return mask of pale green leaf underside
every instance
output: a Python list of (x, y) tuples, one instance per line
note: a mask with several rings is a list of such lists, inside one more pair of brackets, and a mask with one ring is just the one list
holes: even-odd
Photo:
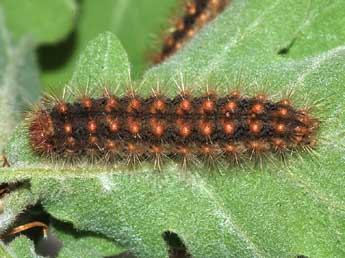
[[(298, 96), (306, 97), (310, 102), (320, 100), (322, 104), (315, 113), (322, 118), (317, 155), (306, 153), (290, 157), (287, 166), (275, 161), (251, 169), (234, 167), (215, 174), (200, 167), (198, 171), (179, 171), (179, 167), (173, 164), (166, 166), (161, 173), (153, 172), (152, 165), (146, 164), (136, 171), (124, 170), (122, 166), (111, 169), (88, 165), (85, 169), (52, 167), (48, 162), (41, 165), (34, 163), (31, 168), (20, 167), (4, 170), (0, 175), (4, 181), (31, 177), (31, 191), (41, 196), (44, 207), (56, 218), (71, 222), (76, 228), (97, 232), (115, 240), (144, 257), (166, 257), (167, 253), (161, 235), (165, 230), (173, 231), (181, 237), (194, 257), (291, 257), (300, 254), (312, 257), (341, 257), (345, 255), (344, 216), (345, 206), (343, 157), (345, 128), (343, 83), (345, 79), (345, 49), (342, 30), (329, 31), (329, 41), (315, 39), (314, 46), (304, 53), (304, 45), (298, 42), (308, 42), (308, 35), (326, 32), (319, 19), (332, 8), (334, 23), (342, 22), (342, 16), (337, 14), (345, 8), (343, 1), (234, 1), (229, 9), (188, 44), (183, 50), (163, 64), (146, 72), (146, 82), (139, 91), (148, 93), (158, 80), (162, 81), (161, 89), (170, 93), (177, 92), (173, 79), (178, 80), (182, 73), (186, 84), (218, 82), (220, 91), (241, 74), (242, 83), (250, 85), (269, 82), (269, 92), (280, 93), (292, 87)], [(286, 55), (277, 55), (279, 50), (290, 45), (294, 38), (294, 43)], [(23, 139), (17, 135), (10, 150)], [(248, 93), (253, 93), (257, 87), (248, 88)]]
[(26, 37), (15, 41), (12, 39), (11, 34), (6, 28), (2, 11), (0, 5), (0, 118), (1, 122), (0, 139), (0, 153), (2, 153), (9, 136), (13, 132), (13, 128), (17, 125), (21, 118), (21, 112), (30, 104), (37, 100), (40, 93), (40, 84), (38, 76), (38, 69), (34, 55), (34, 50), (33, 45)]

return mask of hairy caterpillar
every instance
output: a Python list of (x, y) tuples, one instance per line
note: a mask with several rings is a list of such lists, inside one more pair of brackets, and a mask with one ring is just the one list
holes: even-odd
[(177, 159), (187, 161), (191, 155), (201, 159), (211, 159), (238, 160), (245, 156), (250, 157), (267, 153), (281, 153), (288, 152), (298, 149), (310, 149), (316, 145), (316, 132), (319, 125), (318, 119), (312, 117), (307, 110), (295, 109), (287, 98), (274, 102), (262, 94), (254, 97), (242, 96), (237, 90), (222, 97), (211, 91), (196, 97), (184, 91), (171, 98), (158, 93), (145, 97), (132, 93), (122, 96), (116, 96), (108, 93), (99, 98), (83, 97), (77, 101), (70, 103), (59, 101), (48, 108), (41, 108), (32, 114), (29, 124), (29, 137), (32, 148), (37, 154), (59, 158), (77, 159), (81, 157), (99, 157), (108, 160), (125, 160), (130, 162), (143, 159), (154, 160), (156, 165), (160, 166), (164, 158)]

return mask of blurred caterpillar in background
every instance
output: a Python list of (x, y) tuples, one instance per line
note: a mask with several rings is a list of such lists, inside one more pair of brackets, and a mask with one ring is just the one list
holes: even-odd
[(219, 13), (223, 11), (229, 2), (229, 0), (192, 0), (187, 2), (184, 15), (178, 19), (175, 23), (175, 27), (170, 34), (166, 36), (163, 42), (163, 45), (159, 53), (153, 55), (153, 63), (157, 64), (163, 61), (167, 58), (173, 54), (179, 49), (190, 39), (206, 24), (215, 18)]

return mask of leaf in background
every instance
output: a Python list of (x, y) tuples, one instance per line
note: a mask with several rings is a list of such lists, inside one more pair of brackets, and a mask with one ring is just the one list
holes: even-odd
[(77, 7), (74, 0), (56, 0), (52, 1), (40, 0), (15, 0), (17, 1), (9, 0), (2, 0), (0, 4), (6, 15), (6, 22), (15, 39), (19, 39), (23, 36), (30, 34), (38, 45), (45, 43), (53, 43), (65, 38), (72, 29), (74, 25), (74, 20), (76, 15)]
[(0, 8), (0, 121), (2, 121), (0, 128), (0, 153), (2, 152), (5, 144), (9, 136), (13, 131), (18, 122), (21, 118), (21, 112), (30, 104), (37, 100), (41, 90), (39, 79), (38, 71), (32, 43), (27, 38), (23, 38), (15, 42), (12, 39), (10, 34), (6, 29), (3, 16)]
[(133, 69), (132, 73), (136, 76), (142, 73), (148, 64), (148, 49), (152, 49), (154, 35), (159, 34), (161, 29), (171, 15), (171, 11), (176, 5), (176, 0), (143, 0), (139, 1), (135, 0), (103, 0), (102, 4), (93, 0), (83, 0), (80, 5), (80, 14), (75, 32), (64, 42), (52, 47), (45, 47), (40, 50), (40, 59), (42, 64), (44, 85), (50, 87), (61, 88), (71, 77), (76, 64), (79, 57), (89, 41), (93, 39), (99, 34), (108, 31), (112, 32), (118, 36), (129, 56)]
[[(145, 164), (136, 171), (130, 171), (121, 166), (110, 168), (93, 166), (60, 168), (55, 164), (49, 168), (49, 164), (34, 164), (30, 169), (17, 167), (0, 171), (1, 181), (15, 180), (31, 176), (31, 191), (42, 197), (42, 204), (50, 214), (60, 220), (71, 222), (75, 228), (105, 235), (143, 257), (167, 257), (167, 247), (161, 235), (168, 231), (176, 233), (185, 244), (193, 257), (293, 257), (299, 255), (314, 257), (343, 257), (345, 253), (345, 235), (344, 228), (345, 196), (344, 185), (345, 115), (342, 111), (345, 107), (343, 85), (345, 78), (345, 46), (341, 39), (342, 31), (332, 32), (332, 38), (340, 40), (333, 42), (328, 50), (320, 40), (320, 52), (315, 49), (307, 55), (296, 58), (289, 58), (289, 50), (298, 52), (298, 33), (302, 40), (308, 39), (308, 33), (322, 30), (315, 21), (332, 7), (337, 13), (344, 9), (344, 1), (279, 1), (275, 0), (255, 1), (234, 0), (232, 5), (217, 19), (208, 26), (180, 52), (163, 64), (146, 73), (146, 83), (139, 92), (149, 92), (158, 80), (165, 80), (167, 84), (161, 84), (161, 89), (170, 93), (178, 91), (173, 83), (182, 72), (187, 83), (206, 82), (218, 82), (220, 90), (225, 90), (232, 78), (237, 78), (242, 71), (242, 83), (251, 85), (270, 82), (270, 92), (280, 93), (292, 87), (297, 95), (306, 96), (309, 101), (320, 100), (323, 104), (317, 114), (322, 118), (317, 155), (309, 153), (289, 157), (288, 164), (268, 162), (262, 168), (234, 167), (215, 174), (202, 168), (197, 171), (187, 171), (183, 173), (173, 164), (165, 166), (161, 173), (154, 172), (151, 164)], [(16, 137), (11, 146), (21, 144), (20, 137)], [(286, 55), (276, 54), (288, 46)], [(251, 94), (256, 91), (254, 86), (245, 93)], [(29, 146), (19, 147), (28, 150)]]
[(43, 257), (36, 254), (35, 251), (33, 244), (28, 238), (24, 236), (19, 236), (21, 237), (18, 237), (9, 244), (9, 246), (4, 245), (0, 240), (0, 256), (3, 258), (43, 258)]

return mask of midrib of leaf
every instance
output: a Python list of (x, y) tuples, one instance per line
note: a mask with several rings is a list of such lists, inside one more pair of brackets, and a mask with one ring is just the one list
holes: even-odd
[[(218, 229), (221, 231), (226, 231), (230, 235), (235, 235), (239, 240), (239, 245), (242, 245), (244, 249), (247, 249), (251, 253), (250, 256), (259, 258), (260, 257), (267, 257), (267, 254), (262, 250), (252, 241), (248, 235), (239, 224), (240, 223), (236, 222), (231, 214), (231, 211), (226, 211), (224, 206), (221, 204), (225, 201), (220, 197), (217, 194), (212, 188), (213, 187), (209, 185), (204, 180), (202, 176), (198, 176), (192, 180), (195, 180), (197, 188), (199, 189), (200, 193), (214, 205), (214, 210), (213, 214), (220, 217), (220, 221), (225, 221), (224, 225), (220, 224)], [(225, 247), (224, 254), (230, 253), (233, 251), (228, 249), (224, 246)]]

